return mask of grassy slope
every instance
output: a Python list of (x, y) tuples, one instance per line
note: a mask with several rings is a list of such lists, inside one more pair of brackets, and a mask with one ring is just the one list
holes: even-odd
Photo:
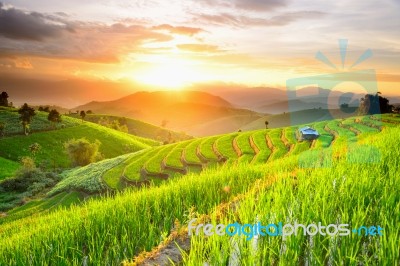
[[(126, 192), (113, 198), (106, 198), (66, 210), (59, 210), (47, 215), (11, 222), (1, 226), (0, 251), (0, 264), (12, 265), (39, 264), (80, 264), (87, 259), (89, 264), (118, 264), (125, 258), (130, 259), (141, 251), (151, 249), (159, 244), (161, 235), (167, 235), (173, 227), (175, 219), (185, 226), (188, 221), (187, 215), (193, 205), (198, 213), (212, 213), (215, 206), (233, 198), (236, 194), (249, 191), (236, 208), (237, 212), (220, 213), (210, 216), (215, 220), (215, 216), (227, 223), (238, 221), (242, 223), (253, 223), (258, 215), (263, 223), (283, 221), (288, 223), (297, 221), (307, 225), (320, 220), (325, 223), (348, 222), (353, 226), (368, 225), (379, 225), (386, 229), (384, 237), (377, 238), (343, 237), (338, 241), (328, 236), (319, 236), (312, 239), (300, 236), (283, 241), (278, 237), (259, 242), (257, 257), (251, 250), (252, 245), (245, 241), (237, 241), (241, 262), (264, 264), (271, 261), (284, 265), (304, 262), (305, 259), (322, 264), (330, 259), (347, 264), (381, 264), (400, 261), (397, 245), (400, 234), (397, 226), (400, 221), (400, 183), (397, 176), (400, 154), (400, 149), (387, 149), (396, 146), (400, 139), (400, 128), (393, 128), (362, 139), (360, 144), (374, 146), (380, 153), (380, 159), (372, 163), (356, 163), (346, 159), (346, 150), (335, 159), (332, 168), (299, 168), (298, 156), (289, 156), (267, 164), (251, 165), (240, 164), (236, 167), (224, 167), (184, 178), (171, 180), (163, 185), (134, 192)], [(185, 256), (185, 264), (202, 265), (205, 260), (214, 265), (228, 264), (231, 239), (227, 237), (199, 237), (192, 238), (191, 252)], [(264, 189), (257, 185), (255, 190), (249, 190), (256, 179), (273, 184)], [(364, 151), (355, 157), (366, 160), (375, 155)], [(231, 188), (231, 192), (223, 192), (226, 185)], [(343, 143), (334, 143), (340, 151)]]
[(158, 145), (158, 142), (148, 139), (137, 137), (100, 126), (89, 122), (86, 122), (77, 126), (53, 131), (35, 133), (28, 136), (16, 136), (0, 139), (0, 156), (17, 162), (22, 157), (31, 155), (28, 149), (31, 144), (35, 143), (39, 143), (42, 147), (40, 151), (36, 156), (36, 161), (40, 163), (43, 162), (48, 162), (49, 168), (54, 166), (59, 167), (68, 167), (70, 162), (64, 150), (63, 144), (67, 141), (71, 139), (85, 138), (91, 141), (99, 140), (101, 142), (100, 151), (106, 158), (111, 158), (125, 153), (137, 151), (151, 146)]
[[(6, 136), (23, 134), (23, 129), (20, 123), (18, 109), (10, 108), (0, 108), (0, 122), (5, 123), (5, 132)], [(53, 125), (47, 118), (48, 114), (49, 113), (36, 111), (36, 116), (33, 117), (32, 122), (29, 129), (33, 132), (54, 130)], [(59, 128), (66, 127), (71, 127), (80, 124), (79, 120), (66, 116), (62, 116), (62, 123), (56, 124), (56, 128), (61, 129)]]
[[(129, 134), (131, 134), (142, 137), (152, 139), (163, 142), (163, 141), (171, 139), (175, 141), (180, 141), (190, 139), (191, 137), (185, 133), (177, 132), (160, 127), (138, 120), (129, 118), (125, 118), (126, 124), (127, 125)], [(86, 120), (96, 123), (102, 118), (108, 118), (111, 120), (116, 120), (121, 119), (121, 117), (108, 115), (94, 114), (90, 114), (85, 117), (85, 121)], [(72, 116), (79, 118), (77, 115)]]
[(1, 180), (8, 177), (12, 177), (16, 171), (20, 166), (18, 163), (4, 158), (0, 157), (0, 164), (1, 168), (0, 173), (0, 180)]

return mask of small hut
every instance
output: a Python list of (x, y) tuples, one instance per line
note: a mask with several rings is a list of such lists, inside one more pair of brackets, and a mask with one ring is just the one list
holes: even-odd
[(300, 141), (307, 140), (312, 140), (316, 139), (320, 136), (317, 130), (314, 129), (308, 126), (304, 127), (299, 129), (299, 139)]

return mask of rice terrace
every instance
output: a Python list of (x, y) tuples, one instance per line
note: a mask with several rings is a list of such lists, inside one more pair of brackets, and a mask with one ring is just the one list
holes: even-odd
[(393, 0), (384, 0), (381, 5), (364, 1), (261, 1), (255, 0), (213, 1), (101, 1), (53, 3), (47, 0), (29, 1), (0, 1), (0, 266), (47, 265), (84, 266), (111, 265), (135, 266), (160, 265), (227, 266), (346, 265), (400, 265), (400, 113), (398, 31), (400, 4)]

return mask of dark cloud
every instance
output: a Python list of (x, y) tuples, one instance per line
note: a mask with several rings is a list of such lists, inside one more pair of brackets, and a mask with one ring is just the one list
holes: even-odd
[(66, 30), (73, 31), (73, 29), (64, 23), (61, 19), (57, 19), (56, 16), (47, 16), (43, 14), (35, 12), (26, 13), (21, 10), (13, 8), (5, 8), (1, 2), (0, 7), (0, 35), (10, 39), (21, 40), (27, 40), (40, 41), (46, 38), (56, 37)]
[[(135, 21), (115, 23), (111, 25), (99, 22), (75, 21), (66, 13), (55, 13), (47, 14), (35, 12), (28, 12), (0, 3), (0, 58), (11, 57), (21, 58), (40, 57), (45, 58), (68, 59), (109, 64), (119, 62), (120, 58), (128, 54), (146, 50), (142, 45), (146, 43), (161, 43), (173, 40), (175, 35), (193, 36), (203, 31), (201, 28), (197, 28), (185, 26), (164, 24), (155, 26)], [(22, 67), (30, 66), (21, 60), (13, 61), (7, 58), (7, 62), (2, 62), (1, 66), (16, 66), (15, 61)]]
[(262, 18), (231, 14), (230, 13), (210, 14), (194, 14), (194, 21), (207, 24), (219, 25), (223, 26), (227, 25), (236, 27), (255, 26), (265, 26), (269, 27), (276, 26), (284, 26), (296, 21), (304, 19), (313, 19), (318, 18), (326, 14), (318, 11), (299, 11), (295, 12), (285, 13), (268, 18)]

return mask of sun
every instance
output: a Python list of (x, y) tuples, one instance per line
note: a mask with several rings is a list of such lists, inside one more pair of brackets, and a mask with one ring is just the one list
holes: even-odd
[(200, 72), (192, 62), (183, 60), (176, 60), (164, 60), (161, 62), (152, 62), (150, 66), (142, 71), (138, 71), (140, 72), (135, 74), (135, 80), (145, 84), (175, 90), (179, 90), (192, 83), (196, 82), (201, 81), (201, 76)]

